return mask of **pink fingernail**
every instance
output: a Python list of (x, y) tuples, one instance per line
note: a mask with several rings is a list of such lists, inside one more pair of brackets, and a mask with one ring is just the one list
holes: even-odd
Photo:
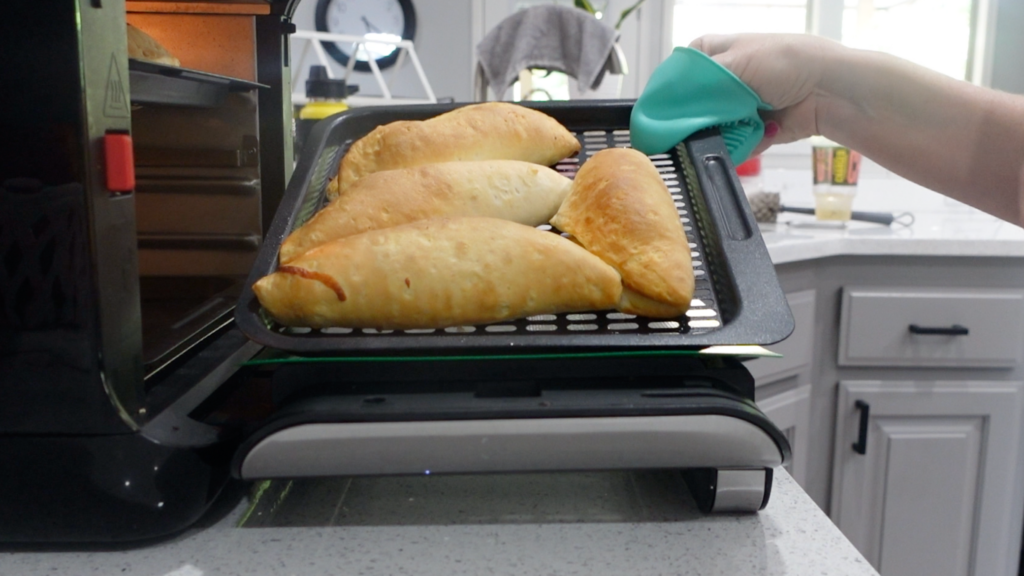
[(768, 121), (765, 126), (764, 135), (765, 138), (772, 138), (777, 135), (780, 130), (780, 126), (777, 122), (773, 121)]

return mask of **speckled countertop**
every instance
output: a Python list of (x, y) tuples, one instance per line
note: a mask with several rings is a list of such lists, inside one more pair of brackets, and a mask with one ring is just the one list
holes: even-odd
[[(874, 176), (862, 177), (853, 206), (854, 210), (914, 214), (914, 223), (908, 227), (898, 225), (884, 226), (872, 223), (852, 221), (839, 228), (817, 223), (813, 216), (790, 213), (781, 213), (777, 224), (761, 224), (761, 230), (773, 262), (777, 264), (844, 255), (879, 256), (937, 256), (1024, 257), (1024, 229), (996, 218), (956, 201), (900, 178), (876, 171)], [(782, 205), (813, 207), (813, 197), (810, 191), (810, 171), (779, 170), (765, 175), (767, 188), (781, 189)]]
[(211, 527), (191, 532), (171, 541), (127, 552), (0, 553), (0, 574), (7, 576), (41, 574), (177, 576), (390, 574), (459, 575), (505, 574), (519, 576), (532, 574), (756, 576), (878, 575), (786, 472), (779, 469), (768, 508), (755, 515), (702, 516), (668, 473), (647, 472), (505, 475), (416, 478), (342, 479), (290, 484), (283, 492), (292, 506), (279, 503), (261, 519), (250, 513), (244, 528), (236, 527), (246, 511), (245, 503)]

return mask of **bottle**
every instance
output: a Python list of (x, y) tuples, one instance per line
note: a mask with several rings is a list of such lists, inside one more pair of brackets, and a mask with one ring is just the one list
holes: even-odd
[(314, 65), (310, 67), (309, 76), (306, 82), (306, 90), (307, 104), (301, 108), (296, 122), (295, 153), (298, 155), (313, 125), (318, 121), (349, 109), (345, 99), (358, 91), (358, 85), (348, 85), (344, 79), (335, 79), (329, 78), (325, 67), (321, 65)]

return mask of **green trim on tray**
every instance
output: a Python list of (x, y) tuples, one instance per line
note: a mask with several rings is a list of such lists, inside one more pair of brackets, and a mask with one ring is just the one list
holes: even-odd
[(305, 357), (293, 356), (257, 359), (246, 362), (242, 366), (254, 366), (280, 364), (324, 363), (339, 362), (380, 362), (454, 361), (489, 360), (525, 360), (570, 359), (624, 357), (663, 357), (668, 356), (689, 357), (715, 355), (726, 355), (742, 357), (782, 357), (758, 346), (748, 347), (728, 347), (730, 351), (720, 351), (723, 347), (713, 347), (697, 350), (655, 350), (573, 353), (509, 354), (487, 355), (414, 356), (362, 356), (340, 357)]

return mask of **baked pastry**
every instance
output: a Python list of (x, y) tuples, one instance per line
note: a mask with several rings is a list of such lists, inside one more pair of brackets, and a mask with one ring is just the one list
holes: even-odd
[(333, 201), (285, 239), (280, 250), (280, 262), (288, 262), (314, 247), (330, 241), (375, 229), (390, 227), (435, 217), (482, 216), (499, 218), (533, 226), (548, 222), (557, 211), (568, 194), (572, 184), (570, 179), (547, 167), (515, 160), (487, 160), (464, 162), (449, 162), (373, 173), (354, 183), (346, 193)]
[(358, 179), (378, 171), (419, 166), (432, 163), (462, 160), (511, 159), (549, 166), (564, 158), (579, 153), (580, 144), (573, 134), (548, 115), (516, 104), (501, 102), (490, 102), (465, 106), (424, 121), (397, 121), (378, 127), (353, 144), (341, 161), (338, 188), (342, 193)]
[(337, 175), (329, 180), (327, 185), (325, 189), (325, 196), (329, 199), (327, 200), (332, 200), (338, 197), (340, 193), (340, 179)]
[(619, 309), (624, 312), (658, 318), (677, 317), (688, 309), (694, 290), (694, 277), (688, 242), (673, 201), (656, 168), (644, 154), (630, 149), (612, 148), (600, 151), (585, 162), (576, 175), (570, 194), (551, 222), (557, 228), (572, 235), (580, 244), (616, 269), (622, 276), (624, 287)]
[(127, 28), (128, 54), (129, 58), (140, 59), (173, 66), (180, 66), (180, 61), (172, 55), (161, 45), (153, 38), (138, 28), (127, 23)]
[(327, 243), (308, 252), (255, 283), (253, 289), (262, 306), (280, 325), (319, 328), (335, 326), (393, 329), (437, 328), (498, 322), (536, 314), (611, 309), (618, 303), (622, 289), (620, 275), (603, 261), (560, 235), (505, 220), (477, 217), (425, 220), (391, 228), (376, 230)]

